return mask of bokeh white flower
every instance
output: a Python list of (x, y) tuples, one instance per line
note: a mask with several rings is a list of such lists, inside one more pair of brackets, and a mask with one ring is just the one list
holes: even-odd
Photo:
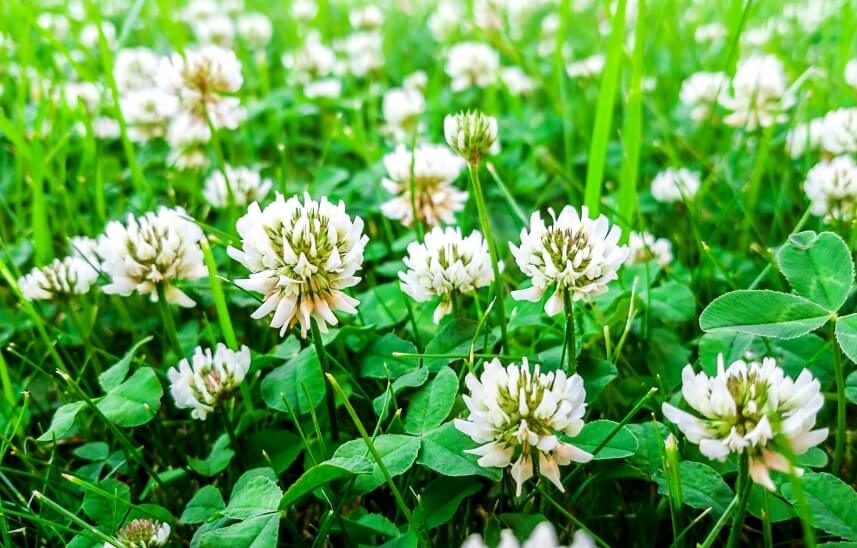
[(433, 314), (435, 324), (453, 310), (453, 302), (458, 296), (473, 293), (476, 289), (487, 286), (494, 280), (493, 272), (487, 243), (480, 232), (475, 231), (463, 238), (460, 228), (444, 228), (436, 227), (426, 235), (423, 243), (413, 242), (408, 245), (408, 256), (404, 258), (404, 263), (407, 268), (406, 272), (399, 272), (399, 277), (402, 282), (402, 291), (418, 302), (426, 302), (436, 297), (441, 298)]
[[(596, 544), (593, 538), (585, 531), (579, 528), (573, 535), (572, 542), (568, 547), (559, 544), (559, 540), (553, 526), (550, 522), (544, 521), (537, 525), (526, 540), (520, 541), (511, 529), (500, 530), (500, 541), (496, 548), (595, 548)], [(481, 535), (473, 533), (466, 539), (460, 548), (489, 548), (487, 544)]]
[(397, 142), (411, 141), (415, 133), (420, 127), (419, 121), (420, 115), (426, 110), (425, 99), (421, 91), (411, 87), (391, 88), (383, 95), (382, 110), (386, 124), (385, 128)]
[(62, 259), (55, 259), (46, 266), (33, 268), (29, 273), (21, 277), (17, 283), (24, 297), (29, 301), (42, 300), (57, 300), (73, 295), (87, 294), (98, 277), (98, 272), (89, 265), (84, 259), (74, 256), (68, 256)]
[(697, 123), (705, 121), (711, 114), (713, 108), (717, 105), (720, 95), (727, 91), (729, 83), (728, 78), (724, 72), (696, 72), (682, 82), (679, 98), (682, 104), (690, 109), (690, 118)]
[(254, 201), (261, 201), (271, 189), (272, 183), (270, 179), (263, 179), (258, 170), (247, 167), (234, 167), (227, 165), (223, 171), (217, 170), (212, 172), (206, 180), (203, 195), (212, 206), (219, 208), (224, 208), (230, 205), (230, 198), (233, 205), (244, 206)]
[(629, 248), (618, 244), (622, 230), (616, 225), (611, 226), (605, 216), (601, 215), (596, 219), (590, 218), (588, 208), (584, 205), (580, 212), (570, 206), (565, 206), (557, 217), (553, 209), (548, 209), (553, 223), (546, 226), (538, 211), (532, 214), (529, 226), (521, 230), (519, 246), (510, 242), (510, 248), (520, 270), (530, 279), (532, 287), (511, 292), (513, 299), (537, 302), (553, 287), (553, 292), (544, 305), (548, 316), (553, 316), (565, 310), (564, 299), (566, 292), (572, 301), (587, 300), (606, 292), (609, 283), (618, 277), (617, 271), (629, 256)]
[(857, 107), (837, 109), (827, 113), (823, 119), (821, 130), (821, 145), (828, 152), (835, 155), (846, 153), (857, 154)]
[(302, 203), (296, 195), (286, 200), (279, 193), (275, 200), (263, 209), (255, 202), (250, 205), (248, 213), (238, 220), (237, 229), (242, 241), (242, 249), (228, 248), (229, 255), (250, 270), (250, 278), (236, 280), (237, 285), (249, 291), (261, 293), (265, 301), (250, 317), (258, 319), (272, 315), (270, 326), (279, 329), (282, 336), (294, 325), (299, 324), (301, 336), (305, 338), (314, 319), (322, 333), (327, 331), (327, 326), (339, 324), (334, 311), (355, 315), (358, 301), (344, 291), (361, 281), (355, 274), (362, 268), (364, 249), (369, 238), (363, 234), (364, 223), (360, 217), (351, 218), (346, 212), (344, 203), (332, 204), (324, 196), (319, 202), (305, 195)]
[(646, 232), (630, 232), (628, 242), (629, 252), (628, 265), (644, 263), (651, 260), (655, 260), (660, 266), (667, 266), (673, 261), (672, 244), (668, 239), (656, 237), (650, 233)]
[[(726, 368), (721, 354), (718, 358), (716, 375), (710, 376), (703, 372), (696, 373), (689, 364), (682, 370), (682, 396), (693, 412), (684, 411), (666, 402), (662, 408), (665, 416), (679, 427), (690, 442), (698, 445), (701, 453), (706, 457), (723, 462), (732, 453), (745, 454), (749, 457), (750, 475), (755, 482), (772, 491), (776, 488), (769, 474), (770, 470), (788, 472), (793, 469), (786, 455), (800, 455), (824, 441), (828, 434), (828, 428), (814, 429), (816, 417), (825, 402), (819, 383), (808, 369), (802, 370), (796, 380), (788, 377), (773, 358), (766, 357), (760, 362), (735, 361)], [(801, 473), (800, 469), (795, 467), (794, 472)]]
[(569, 377), (561, 370), (542, 374), (538, 363), (531, 372), (527, 359), (523, 357), (521, 365), (513, 363), (505, 367), (495, 358), (486, 364), (480, 378), (469, 372), (465, 380), (469, 393), (463, 397), (469, 413), (466, 419), (454, 419), (455, 427), (481, 445), (466, 452), (481, 456), (478, 461), (480, 466), (505, 468), (511, 464), (511, 474), (517, 486), (517, 496), (521, 495), (524, 483), (533, 476), (533, 457), (538, 458), (538, 471), (561, 491), (565, 490), (561, 482), (559, 467), (573, 462), (586, 463), (594, 456), (565, 440), (578, 436), (584, 425), (583, 417), (586, 409), (583, 380), (577, 373)]
[(476, 42), (463, 42), (454, 45), (448, 50), (445, 71), (452, 81), (451, 86), (453, 91), (461, 91), (473, 87), (486, 87), (496, 83), (500, 66), (499, 54), (489, 45)]
[(533, 92), (536, 88), (536, 82), (523, 71), (520, 67), (513, 66), (502, 69), (500, 73), (500, 77), (503, 83), (512, 95), (526, 95)]
[(572, 62), (566, 65), (566, 72), (569, 77), (573, 79), (580, 78), (588, 79), (601, 75), (605, 66), (606, 58), (603, 54), (594, 54), (594, 55)]
[(729, 90), (718, 98), (722, 106), (731, 112), (724, 119), (724, 123), (731, 126), (753, 130), (759, 127), (765, 128), (787, 120), (786, 111), (794, 104), (795, 98), (788, 88), (788, 82), (782, 62), (774, 55), (754, 54), (739, 62)]
[(685, 168), (667, 168), (656, 175), (651, 184), (651, 193), (655, 200), (665, 203), (691, 201), (699, 190), (701, 183), (699, 173)]
[(857, 219), (857, 163), (851, 156), (843, 155), (827, 160), (822, 160), (811, 168), (807, 175), (804, 185), (804, 190), (810, 202), (810, 210), (812, 214), (830, 221), (849, 221)]
[(808, 151), (816, 151), (821, 145), (825, 122), (823, 118), (815, 118), (806, 123), (799, 124), (789, 130), (786, 136), (786, 141), (785, 148), (790, 157), (795, 158), (802, 156)]
[(240, 385), (249, 370), (251, 362), (251, 355), (248, 347), (243, 346), (237, 351), (231, 350), (221, 343), (217, 343), (213, 353), (211, 348), (196, 347), (190, 361), (182, 358), (177, 367), (170, 368), (167, 374), (170, 384), (170, 392), (177, 407), (183, 409), (191, 409), (191, 415), (194, 419), (205, 420), (219, 402), (230, 395), (232, 391)]

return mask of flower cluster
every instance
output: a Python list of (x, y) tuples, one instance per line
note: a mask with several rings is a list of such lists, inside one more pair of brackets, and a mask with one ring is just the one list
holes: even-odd
[(272, 183), (269, 179), (263, 179), (257, 170), (246, 167), (234, 167), (226, 165), (223, 171), (213, 171), (206, 180), (203, 194), (208, 202), (213, 206), (219, 208), (224, 208), (230, 205), (245, 206), (249, 203), (263, 199), (271, 189)]
[(621, 232), (617, 225), (611, 226), (603, 214), (596, 219), (590, 219), (588, 208), (584, 206), (579, 214), (573, 207), (565, 206), (557, 217), (553, 209), (548, 209), (553, 223), (547, 227), (537, 211), (532, 214), (529, 227), (521, 230), (519, 246), (510, 243), (511, 250), (521, 271), (532, 280), (532, 287), (511, 292), (515, 300), (539, 301), (550, 287), (555, 287), (553, 294), (545, 303), (545, 310), (549, 316), (553, 316), (565, 309), (563, 296), (567, 294), (573, 300), (589, 299), (606, 292), (608, 283), (617, 278), (617, 270), (628, 258), (629, 248), (618, 244)]
[(231, 350), (219, 342), (213, 353), (211, 348), (196, 347), (190, 362), (183, 358), (178, 365), (178, 369), (172, 368), (167, 372), (170, 383), (170, 391), (177, 407), (184, 409), (192, 409), (191, 416), (196, 419), (205, 420), (208, 414), (212, 412), (217, 403), (229, 395), (244, 379), (250, 367), (251, 357), (249, 348), (243, 345), (239, 351)]
[(751, 479), (770, 490), (776, 489), (769, 475), (770, 470), (788, 472), (793, 468), (785, 455), (800, 455), (825, 440), (828, 433), (827, 428), (813, 430), (817, 415), (824, 402), (819, 383), (805, 368), (795, 380), (787, 376), (773, 358), (765, 358), (760, 362), (735, 361), (726, 368), (721, 354), (718, 358), (716, 375), (710, 376), (704, 373), (695, 373), (689, 364), (682, 372), (682, 393), (685, 400), (695, 413), (684, 411), (668, 403), (663, 403), (663, 413), (670, 421), (674, 422), (690, 441), (698, 445), (702, 454), (712, 459), (723, 461), (732, 453), (749, 455)]
[(467, 419), (455, 419), (455, 427), (482, 445), (467, 452), (479, 455), (479, 465), (489, 467), (507, 467), (516, 459), (511, 469), (511, 474), (517, 485), (517, 495), (521, 495), (524, 482), (533, 477), (533, 458), (537, 452), (539, 473), (564, 492), (558, 467), (573, 462), (588, 463), (593, 456), (564, 440), (575, 436), (583, 429), (586, 404), (582, 377), (576, 374), (569, 377), (562, 371), (541, 373), (539, 364), (532, 371), (525, 357), (521, 365), (511, 364), (505, 367), (496, 358), (486, 364), (483, 372), (478, 379), (472, 372), (468, 374), (465, 381), (470, 393), (464, 400), (469, 412)]
[(425, 302), (435, 297), (440, 297), (440, 302), (434, 311), (433, 318), (436, 323), (452, 310), (452, 303), (455, 296), (472, 293), (478, 288), (488, 286), (494, 279), (487, 243), (480, 232), (474, 230), (467, 238), (463, 238), (459, 228), (442, 229), (437, 227), (426, 235), (423, 243), (413, 242), (408, 246), (408, 255), (403, 261), (408, 270), (398, 274), (402, 282), (402, 290), (418, 302)]
[(83, 259), (75, 256), (68, 256), (62, 259), (56, 259), (44, 267), (33, 268), (29, 273), (18, 280), (18, 285), (24, 297), (30, 301), (39, 300), (49, 300), (88, 293), (91, 287), (96, 282), (99, 272)]
[(823, 160), (811, 168), (807, 175), (804, 185), (804, 189), (811, 203), (810, 208), (812, 214), (829, 220), (850, 221), (857, 218), (857, 164), (851, 156), (839, 156), (829, 160)]
[(495, 153), (499, 148), (497, 122), (496, 118), (489, 116), (477, 111), (467, 111), (452, 115), (447, 115), (444, 119), (444, 136), (450, 147), (471, 164), (477, 164), (484, 155)]
[(644, 263), (650, 260), (655, 260), (660, 266), (667, 266), (673, 261), (672, 246), (670, 241), (664, 238), (657, 238), (653, 235), (647, 232), (631, 232), (628, 239), (629, 255), (627, 265)]
[(142, 518), (138, 518), (131, 521), (117, 532), (116, 543), (108, 542), (104, 544), (104, 548), (159, 548), (166, 545), (170, 535), (171, 531), (169, 524), (148, 519)]
[(764, 128), (786, 120), (785, 111), (794, 104), (795, 98), (789, 91), (783, 64), (779, 59), (771, 55), (755, 54), (740, 61), (735, 75), (731, 83), (731, 93), (725, 93), (719, 97), (721, 105), (731, 112), (723, 119), (727, 125), (753, 130), (759, 127)]
[(162, 207), (156, 212), (150, 212), (138, 217), (129, 214), (125, 224), (118, 221), (110, 222), (99, 240), (97, 253), (102, 259), (102, 269), (112, 280), (102, 288), (105, 293), (127, 296), (134, 292), (150, 296), (153, 301), (158, 301), (158, 285), (162, 286), (167, 301), (185, 307), (193, 307), (196, 303), (174, 283), (184, 280), (197, 280), (206, 276), (207, 272), (199, 242), (204, 238), (203, 232), (196, 223), (191, 220), (183, 209)]
[(683, 202), (692, 200), (698, 191), (701, 185), (699, 173), (685, 168), (673, 169), (675, 168), (667, 168), (656, 175), (651, 184), (651, 192), (654, 199), (660, 202), (668, 203), (673, 202)]
[(424, 144), (411, 151), (402, 146), (384, 157), (383, 161), (388, 176), (382, 180), (382, 186), (395, 197), (382, 204), (380, 211), (389, 218), (400, 221), (406, 226), (413, 226), (414, 209), (420, 223), (434, 226), (442, 223), (451, 223), (455, 221), (454, 214), (464, 208), (468, 194), (455, 187), (453, 183), (466, 165), (462, 160), (443, 145)]
[(697, 123), (704, 122), (711, 114), (714, 107), (728, 88), (729, 79), (724, 72), (697, 72), (686, 79), (682, 84), (679, 97), (681, 103), (690, 109), (690, 118)]
[(486, 87), (495, 83), (500, 64), (499, 54), (492, 48), (485, 44), (473, 42), (463, 42), (453, 46), (449, 50), (445, 69), (447, 74), (452, 80), (451, 87), (453, 91), (462, 91), (471, 87)]
[(314, 319), (322, 333), (327, 331), (327, 325), (337, 325), (336, 310), (354, 315), (358, 301), (343, 291), (359, 283), (356, 273), (362, 266), (364, 249), (369, 238), (363, 234), (363, 221), (360, 217), (349, 218), (343, 202), (333, 205), (326, 198), (316, 201), (305, 195), (302, 203), (296, 195), (287, 200), (278, 194), (275, 200), (262, 210), (255, 201), (250, 205), (248, 213), (238, 220), (237, 229), (242, 241), (242, 249), (229, 247), (228, 254), (251, 271), (250, 277), (236, 282), (243, 289), (264, 294), (264, 303), (251, 315), (256, 320), (272, 314), (271, 327), (279, 328), (281, 335), (298, 322), (302, 338), (306, 336)]
[[(528, 538), (521, 543), (510, 528), (500, 531), (500, 542), (496, 548), (566, 548), (559, 543), (555, 529), (551, 523), (545, 521), (536, 526)], [(579, 528), (573, 535), (572, 543), (567, 548), (596, 548), (595, 540), (585, 531)], [(473, 533), (466, 540), (460, 548), (489, 548), (484, 539), (477, 533)]]

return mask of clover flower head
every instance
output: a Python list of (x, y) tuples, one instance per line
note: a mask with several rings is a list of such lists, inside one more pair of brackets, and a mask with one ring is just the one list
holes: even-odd
[(118, 89), (122, 92), (126, 91), (151, 89), (157, 86), (157, 77), (161, 61), (161, 57), (152, 50), (146, 47), (122, 48), (118, 53), (114, 65), (114, 78)]
[(270, 19), (265, 15), (261, 13), (252, 12), (243, 14), (238, 19), (236, 25), (238, 34), (252, 49), (257, 50), (264, 48), (271, 40), (273, 33), (273, 26)]
[[(99, 47), (99, 27), (94, 23), (89, 23), (82, 27), (79, 34), (79, 41), (84, 48), (91, 49), (95, 49)], [(109, 21), (101, 21), (101, 30), (104, 35), (107, 44), (109, 48), (115, 47), (117, 34), (115, 26)]]
[(362, 268), (364, 248), (369, 238), (363, 234), (364, 223), (360, 217), (349, 218), (342, 201), (336, 206), (324, 198), (317, 202), (305, 194), (302, 202), (296, 195), (286, 200), (279, 193), (274, 201), (263, 209), (254, 201), (247, 213), (237, 221), (237, 229), (242, 241), (242, 249), (230, 247), (227, 253), (250, 270), (250, 277), (236, 282), (241, 288), (264, 294), (264, 303), (251, 315), (255, 320), (273, 314), (270, 326), (280, 329), (280, 335), (299, 322), (301, 335), (305, 339), (313, 318), (322, 332), (327, 332), (327, 326), (339, 324), (334, 311), (355, 314), (358, 301), (343, 291), (358, 284), (360, 278), (355, 275)]
[[(158, 88), (141, 88), (123, 92), (120, 98), (120, 104), (128, 126), (128, 138), (135, 142), (144, 142), (154, 138), (161, 138), (166, 135), (168, 122), (175, 116), (179, 108), (178, 99)], [(204, 127), (207, 133), (207, 127), (197, 123), (194, 127)]]
[(720, 96), (727, 91), (729, 80), (724, 72), (696, 72), (682, 82), (679, 97), (681, 103), (690, 109), (690, 118), (697, 123), (705, 121), (710, 115)]
[(304, 84), (303, 92), (306, 97), (310, 99), (336, 99), (340, 97), (342, 93), (342, 81), (338, 78), (324, 78)]
[(503, 83), (512, 95), (518, 96), (532, 93), (536, 88), (536, 82), (523, 71), (519, 66), (505, 67), (500, 73), (500, 77)]
[(525, 357), (520, 365), (512, 364), (504, 367), (497, 358), (486, 364), (479, 379), (472, 373), (468, 374), (465, 381), (470, 393), (463, 398), (469, 411), (468, 419), (454, 419), (455, 427), (482, 446), (466, 451), (480, 456), (478, 464), (485, 467), (506, 467), (512, 463), (511, 474), (517, 485), (517, 496), (521, 495), (524, 482), (533, 477), (533, 458), (537, 454), (540, 474), (552, 482), (560, 491), (565, 491), (560, 479), (559, 467), (574, 462), (586, 463), (592, 459), (592, 455), (565, 440), (577, 435), (584, 428), (585, 392), (582, 379), (577, 373), (568, 378), (562, 370), (542, 374), (537, 364), (532, 371)]
[(117, 544), (108, 542), (104, 544), (104, 548), (116, 548), (120, 547), (129, 548), (159, 548), (165, 546), (170, 535), (171, 529), (169, 524), (145, 518), (139, 518), (131, 521), (121, 529), (118, 532), (116, 536)]
[(701, 184), (700, 177), (698, 173), (685, 168), (667, 168), (656, 175), (651, 184), (651, 192), (654, 199), (663, 203), (687, 201), (692, 199), (698, 191)]
[(733, 127), (746, 127), (749, 131), (760, 127), (765, 128), (786, 120), (785, 111), (794, 104), (795, 99), (788, 89), (788, 84), (782, 62), (773, 55), (754, 54), (739, 62), (736, 73), (731, 83), (731, 90), (718, 98), (722, 106), (732, 112), (724, 118), (724, 123)]
[(352, 9), (349, 13), (349, 21), (352, 27), (362, 30), (376, 30), (383, 24), (384, 20), (383, 13), (379, 7), (374, 5), (369, 5)]
[[(383, 160), (388, 176), (382, 180), (382, 186), (395, 197), (382, 204), (381, 211), (387, 217), (401, 222), (406, 226), (411, 227), (414, 221), (413, 216), (415, 209), (421, 223), (433, 226), (443, 223), (454, 223), (455, 219), (454, 214), (464, 208), (468, 194), (455, 187), (453, 183), (465, 166), (465, 162), (445, 146), (432, 144), (418, 145), (413, 152), (401, 145), (393, 152), (386, 155)], [(413, 203), (411, 197), (411, 189), (412, 185), (414, 193)], [(413, 167), (413, 185), (410, 183)]]
[(569, 63), (566, 67), (566, 72), (569, 77), (574, 79), (579, 78), (593, 78), (599, 76), (603, 71), (606, 61), (606, 57), (602, 54), (595, 54), (581, 60)]
[(230, 202), (230, 190), (235, 205), (244, 206), (251, 202), (262, 200), (271, 189), (272, 183), (270, 179), (263, 179), (258, 170), (247, 167), (234, 167), (227, 165), (223, 171), (218, 170), (211, 173), (205, 182), (203, 193), (207, 201), (213, 206), (219, 208), (226, 208)]
[(495, 153), (499, 147), (497, 119), (478, 111), (463, 111), (456, 114), (447, 115), (444, 119), (444, 136), (450, 147), (471, 164), (476, 164), (485, 155)]
[(797, 158), (801, 156), (808, 150), (816, 150), (821, 146), (825, 123), (825, 118), (815, 118), (806, 123), (798, 124), (787, 132), (785, 148), (790, 157)]
[(206, 45), (214, 45), (225, 48), (231, 48), (234, 43), (234, 39), (236, 32), (236, 26), (231, 17), (224, 13), (218, 13), (218, 14), (191, 22), (191, 26), (194, 34), (199, 42)]
[(294, 0), (291, 4), (291, 12), (293, 17), (300, 22), (308, 22), (315, 18), (318, 11), (316, 0)]
[(466, 15), (461, 5), (458, 0), (440, 0), (432, 11), (427, 23), (429, 29), (432, 35), (437, 42), (444, 43), (451, 39), (462, 26), (462, 22)]
[(445, 68), (446, 73), (452, 80), (451, 86), (452, 90), (457, 92), (472, 87), (488, 87), (496, 82), (500, 65), (499, 54), (490, 45), (474, 42), (462, 42), (451, 47), (448, 52)]
[(822, 160), (810, 169), (804, 184), (804, 189), (811, 203), (810, 210), (813, 215), (829, 220), (850, 221), (857, 218), (857, 164), (851, 156), (843, 155), (829, 160)]
[(425, 98), (419, 89), (408, 87), (390, 89), (383, 95), (382, 110), (387, 129), (397, 141), (401, 142), (413, 136), (414, 132), (418, 130), (420, 116), (425, 110)]
[(846, 83), (853, 88), (857, 89), (857, 59), (851, 59), (847, 64), (845, 68), (844, 75)]
[(190, 219), (183, 209), (162, 207), (156, 212), (149, 212), (139, 217), (129, 214), (125, 223), (114, 221), (109, 223), (99, 241), (97, 253), (102, 259), (102, 269), (112, 281), (102, 289), (105, 293), (127, 296), (134, 292), (149, 296), (154, 301), (158, 300), (157, 285), (163, 284), (167, 301), (185, 307), (193, 307), (196, 303), (174, 284), (183, 280), (196, 280), (206, 276), (207, 272), (199, 242), (205, 237), (198, 225)]
[(607, 291), (609, 283), (618, 278), (617, 271), (629, 256), (629, 248), (618, 244), (622, 230), (616, 225), (611, 226), (604, 215), (591, 220), (587, 206), (583, 206), (580, 213), (572, 206), (564, 206), (558, 217), (553, 210), (548, 209), (553, 222), (550, 226), (546, 225), (537, 211), (532, 214), (529, 227), (521, 230), (519, 247), (510, 243), (511, 250), (521, 271), (532, 280), (532, 287), (511, 292), (514, 299), (538, 302), (550, 287), (555, 287), (553, 294), (545, 303), (545, 311), (550, 317), (564, 310), (564, 296), (567, 292), (573, 301), (592, 298)]
[(69, 256), (62, 259), (56, 259), (44, 267), (36, 267), (17, 281), (23, 295), (28, 301), (43, 300), (52, 300), (60, 298), (88, 293), (92, 285), (97, 281), (98, 273), (85, 260), (74, 256)]
[(786, 375), (773, 358), (766, 357), (760, 362), (735, 361), (726, 368), (721, 354), (718, 358), (716, 375), (710, 376), (703, 372), (695, 373), (689, 364), (682, 372), (682, 396), (693, 412), (685, 411), (665, 402), (662, 409), (666, 417), (678, 426), (690, 442), (698, 445), (702, 454), (711, 459), (723, 461), (732, 453), (748, 455), (752, 480), (770, 490), (776, 489), (769, 475), (770, 470), (788, 472), (793, 468), (782, 453), (801, 455), (827, 438), (827, 428), (813, 430), (817, 415), (825, 401), (818, 382), (806, 368), (794, 380)]
[[(579, 529), (574, 533), (571, 544), (567, 547), (560, 545), (554, 526), (549, 522), (545, 521), (535, 527), (528, 538), (522, 542), (517, 538), (511, 529), (505, 529), (500, 532), (500, 543), (497, 548), (595, 548), (596, 545), (593, 538), (583, 529)], [(474, 533), (469, 536), (460, 548), (489, 548), (481, 535)]]
[(307, 35), (301, 48), (293, 52), (286, 52), (281, 57), (281, 62), (285, 68), (289, 69), (290, 76), (296, 83), (305, 84), (315, 80), (329, 76), (335, 69), (337, 65), (336, 54), (333, 49), (322, 43), (320, 34), (313, 30)]
[(627, 265), (644, 263), (650, 260), (656, 260), (659, 265), (666, 266), (672, 262), (673, 258), (671, 242), (667, 239), (663, 238), (657, 238), (649, 232), (631, 232), (628, 239), (629, 255)]
[(848, 108), (842, 108), (829, 112), (824, 116), (821, 129), (821, 144), (824, 149), (832, 154), (857, 153), (857, 107), (852, 107)]
[(425, 302), (435, 297), (440, 297), (440, 302), (434, 311), (433, 318), (436, 324), (452, 310), (452, 301), (456, 295), (470, 294), (480, 287), (488, 286), (494, 279), (487, 243), (480, 232), (474, 230), (467, 238), (462, 237), (460, 229), (449, 227), (445, 229), (437, 227), (427, 234), (423, 243), (413, 242), (408, 246), (408, 256), (403, 260), (408, 271), (399, 273), (403, 291), (418, 302)]
[(383, 44), (383, 37), (380, 33), (373, 31), (357, 31), (334, 43), (334, 47), (344, 55), (344, 65), (348, 73), (358, 78), (362, 78), (383, 67), (384, 63)]
[(196, 419), (203, 420), (213, 411), (218, 402), (229, 396), (232, 391), (241, 384), (250, 367), (251, 357), (249, 349), (243, 345), (239, 351), (231, 350), (219, 342), (213, 352), (211, 348), (196, 347), (190, 362), (183, 358), (178, 365), (178, 369), (172, 367), (168, 372), (170, 391), (177, 407), (185, 409), (192, 409), (191, 416)]

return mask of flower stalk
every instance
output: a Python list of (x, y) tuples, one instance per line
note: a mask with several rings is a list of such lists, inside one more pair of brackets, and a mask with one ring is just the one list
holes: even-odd
[[(323, 371), (331, 378), (332, 372), (328, 360), (321, 334), (315, 319), (311, 319), (311, 332), (316, 354)], [(336, 413), (335, 396), (332, 390), (326, 390), (325, 397), (330, 422), (331, 434), (334, 442), (339, 442), (339, 428)]]
[(175, 322), (166, 297), (166, 291), (162, 283), (157, 283), (156, 288), (158, 299), (158, 305), (161, 313), (164, 331), (169, 342), (178, 359), (180, 359), (184, 357), (182, 348), (178, 338)]

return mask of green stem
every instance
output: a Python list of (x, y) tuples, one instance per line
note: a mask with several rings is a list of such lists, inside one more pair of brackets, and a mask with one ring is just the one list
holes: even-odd
[[(315, 319), (311, 317), (311, 332), (316, 354), (323, 371), (330, 376), (332, 373), (328, 361), (322, 338)], [(339, 429), (336, 414), (335, 397), (332, 391), (327, 390), (325, 396), (328, 413), (330, 420), (330, 424), (332, 437), (335, 443), (339, 441)]]
[(727, 543), (727, 548), (735, 548), (738, 544), (743, 526), (746, 509), (752, 485), (749, 475), (749, 458), (747, 454), (743, 453), (740, 458), (739, 471), (736, 486), (736, 492), (739, 496), (739, 500), (736, 513), (734, 516), (730, 532)]
[(572, 374), (576, 371), (576, 344), (575, 321), (575, 314), (573, 301), (568, 290), (563, 292), (564, 311), (566, 316), (565, 345), (563, 352), (565, 355), (567, 347), (568, 358), (566, 371)]
[(502, 349), (509, 349), (508, 342), (504, 298), (504, 288), (499, 265), (498, 256), (490, 225), (483, 193), (478, 174), (479, 163), (471, 163), (469, 167), (469, 171), (472, 184), (474, 197), (476, 201), (480, 224), (488, 247), (492, 263), (492, 267), (494, 276), (495, 290), (501, 333)]
[(713, 544), (720, 532), (726, 524), (733, 513), (739, 504), (740, 495), (736, 494), (731, 501), (723, 513), (709, 532), (703, 542), (698, 545), (701, 548), (710, 548)]
[(409, 172), (409, 189), (411, 206), (413, 218), (413, 223), (416, 233), (418, 242), (423, 239), (424, 229), (417, 209), (416, 200), (415, 162), (417, 134), (416, 129), (414, 129), (411, 144), (411, 152)]
[(840, 349), (835, 336), (835, 321), (830, 324), (833, 360), (836, 388), (836, 399), (837, 403), (836, 412), (837, 419), (836, 424), (835, 448), (832, 466), (833, 473), (838, 476), (840, 474), (842, 458), (844, 453), (846, 433), (846, 412), (845, 379), (844, 366)]
[(175, 323), (166, 298), (166, 292), (163, 284), (160, 283), (156, 285), (158, 298), (158, 303), (161, 313), (163, 323), (163, 327), (166, 334), (167, 338), (172, 346), (178, 360), (183, 358), (184, 354), (178, 339)]

